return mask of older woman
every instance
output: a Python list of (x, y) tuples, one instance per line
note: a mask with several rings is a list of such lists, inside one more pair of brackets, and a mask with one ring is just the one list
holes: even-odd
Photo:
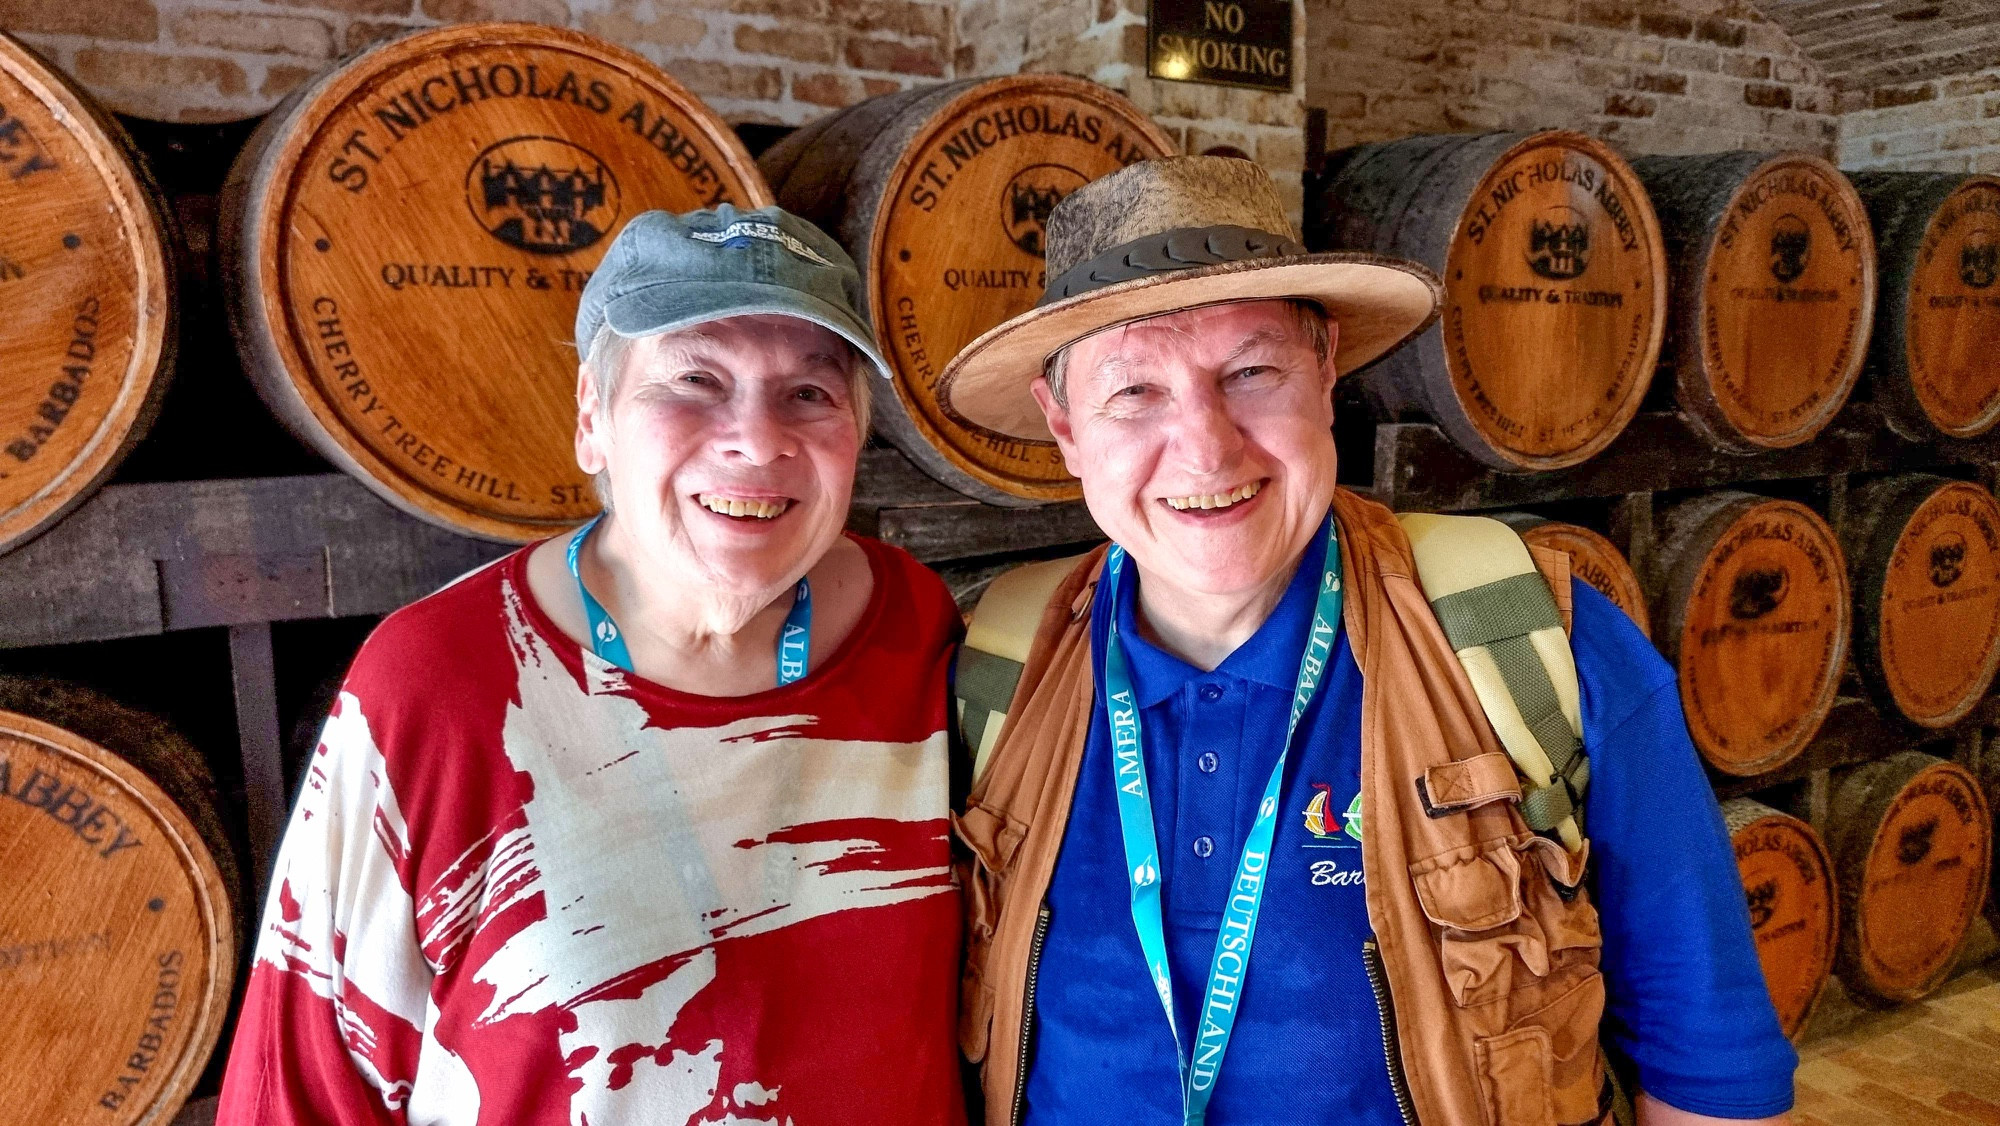
[(711, 212), (641, 214), (621, 233), (587, 287), (579, 314), (578, 463), (596, 477), (606, 512), (590, 526), (513, 554), (386, 620), (358, 655), (319, 748), (280, 858), (225, 1085), (220, 1121), (231, 1126), (310, 1123), (573, 1124), (752, 1122), (961, 1122), (954, 1030), (958, 912), (947, 848), (946, 660), (958, 620), (943, 584), (903, 553), (842, 534), (873, 373), (886, 370), (859, 312), (856, 270), (835, 242), (777, 208), (741, 213), (726, 206)]

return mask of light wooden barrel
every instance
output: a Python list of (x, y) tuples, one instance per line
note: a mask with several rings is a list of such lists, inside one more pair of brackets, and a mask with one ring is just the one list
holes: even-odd
[(0, 551), (16, 546), (48, 527), (90, 494), (146, 432), (169, 379), (174, 338), (173, 274), (166, 214), (121, 128), (47, 63), (12, 38), (0, 33), (0, 206), (10, 218), (0, 240), (0, 295), (8, 311), (0, 323)]
[(1875, 246), (1866, 210), (1845, 176), (1826, 160), (1806, 153), (1729, 152), (1696, 156), (1642, 158), (1632, 164), (1648, 189), (1673, 253), (1673, 297), (1668, 352), (1679, 406), (1717, 447), (1739, 452), (1796, 446), (1818, 434), (1846, 401), (1863, 367), (1874, 314), (1876, 287)]
[(1331, 157), (1307, 207), (1307, 245), (1316, 250), (1369, 250), (1421, 261), (1440, 273), (1447, 291), (1440, 321), (1414, 342), (1360, 373), (1361, 382), (1380, 410), (1392, 414), (1415, 410), (1432, 419), (1464, 450), (1488, 466), (1513, 472), (1573, 466), (1604, 449), (1636, 414), (1654, 372), (1666, 320), (1666, 250), (1646, 194), (1627, 164), (1607, 144), (1574, 132), (1551, 133), (1427, 136), (1348, 149)]
[(1875, 233), (1880, 288), (1869, 360), (1869, 378), (1873, 398), (1889, 425), (1901, 435), (1920, 442), (1941, 435), (1963, 438), (1985, 433), (2000, 419), (2000, 329), (2000, 176), (1866, 171), (1849, 177), (1867, 207)]
[(1079, 498), (1081, 491), (1052, 442), (1028, 441), (969, 426), (944, 414), (934, 388), (947, 361), (982, 332), (1032, 307), (1045, 290), (1044, 223), (1052, 206), (1078, 187), (1136, 161), (1173, 153), (1173, 142), (1124, 97), (1094, 83), (1059, 75), (1035, 74), (943, 84), (867, 100), (810, 124), (767, 151), (759, 161), (781, 205), (827, 229), (846, 246), (861, 269), (875, 332), (894, 370), (893, 396), (877, 396), (875, 429), (933, 477), (964, 494), (995, 504), (1020, 505)]
[(1986, 693), (2000, 664), (2000, 503), (1981, 486), (1926, 474), (1881, 479), (1850, 493), (1842, 540), (1854, 593), (1854, 657), (1863, 681), (1883, 709), (1929, 729), (1948, 727), (1963, 719)]
[(1842, 927), (1836, 969), (1850, 991), (1876, 1001), (1898, 1003), (1918, 999), (1941, 985), (1970, 923), (1977, 915), (1986, 896), (1992, 843), (1992, 816), (1975, 778), (1961, 766), (1919, 752), (1909, 751), (1855, 769), (1836, 789), (1830, 806), (1828, 839), (1840, 891)]
[(1648, 595), (1655, 642), (1678, 670), (1681, 698), (1693, 743), (1716, 769), (1734, 775), (1750, 776), (1777, 768), (1804, 749), (1831, 709), (1848, 646), (1850, 599), (1846, 565), (1834, 532), (1820, 516), (1802, 504), (1728, 491), (1684, 501), (1661, 516), (1655, 549), (1641, 563), (1639, 573)]
[(0, 681), (0, 879), (0, 993), (8, 1016), (0, 1025), (0, 1105), (8, 1122), (138, 1124), (168, 1122), (203, 1072), (228, 1008), (236, 960), (235, 868), (215, 810), (215, 792), (199, 753), (158, 721), (69, 684), (9, 678)]
[(1608, 538), (1589, 528), (1528, 513), (1497, 513), (1496, 518), (1512, 527), (1528, 545), (1564, 552), (1570, 558), (1572, 575), (1603, 594), (1630, 617), (1643, 633), (1650, 633), (1645, 595), (1637, 575), (1623, 554)]
[(721, 121), (680, 84), (632, 52), (576, 32), (521, 24), (462, 24), (408, 35), (365, 50), (296, 93), (271, 114), (240, 156), (226, 185), (222, 229), (231, 311), (244, 363), (261, 395), (296, 434), (391, 503), (414, 515), (472, 535), (513, 543), (545, 536), (592, 516), (598, 503), (573, 454), (577, 357), (570, 340), (581, 289), (622, 223), (643, 210), (767, 205), (770, 195), (744, 149)]
[(1831, 861), (1820, 838), (1806, 822), (1744, 797), (1721, 804), (1745, 892), (1759, 961), (1782, 1027), (1788, 1036), (1796, 1037), (1806, 1024), (1832, 969), (1838, 937), (1839, 908)]

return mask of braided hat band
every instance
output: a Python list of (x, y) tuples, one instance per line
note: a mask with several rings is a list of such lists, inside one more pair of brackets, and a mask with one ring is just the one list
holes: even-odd
[(1077, 265), (1050, 281), (1037, 306), (1045, 306), (1075, 295), (1129, 280), (1228, 262), (1305, 255), (1306, 247), (1287, 237), (1248, 227), (1220, 225), (1200, 228), (1181, 228), (1160, 232), (1129, 241)]

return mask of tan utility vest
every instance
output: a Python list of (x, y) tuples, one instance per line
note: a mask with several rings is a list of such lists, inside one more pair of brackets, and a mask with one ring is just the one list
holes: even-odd
[[(1418, 583), (1407, 538), (1388, 509), (1343, 491), (1335, 496), (1346, 591), (1343, 619), (1363, 679), (1361, 789), (1369, 827), (1362, 845), (1369, 921), (1379, 944), (1378, 988), (1386, 983), (1385, 1023), (1398, 1044), (1390, 1062), (1405, 1115), (1424, 1126), (1566, 1126), (1605, 1121), (1607, 1080), (1597, 1037), (1604, 1002), (1598, 918), (1585, 890), (1566, 900), (1554, 885), (1577, 886), (1584, 858), (1529, 830), (1517, 811), (1521, 786)], [(1025, 1084), (1032, 982), (1047, 924), (1045, 899), (1062, 842), (1095, 705), (1090, 613), (1104, 551), (1100, 548), (1067, 574), (1043, 615), (1000, 735), (954, 827), (969, 855), (960, 860), (968, 922), (959, 1029), (963, 1053), (980, 1066), (989, 1126), (1015, 1124)], [(1570, 611), (1567, 557), (1536, 552), (1566, 622)]]

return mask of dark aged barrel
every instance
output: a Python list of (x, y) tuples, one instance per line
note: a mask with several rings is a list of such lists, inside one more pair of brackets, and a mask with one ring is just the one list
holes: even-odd
[(1915, 475), (1879, 480), (1850, 493), (1842, 540), (1854, 593), (1855, 661), (1865, 684), (1884, 710), (1929, 728), (1948, 727), (1963, 718), (1986, 693), (2000, 664), (2000, 502), (1979, 485), (1927, 475)]
[(1681, 698), (1694, 744), (1717, 770), (1746, 777), (1776, 768), (1803, 750), (1831, 709), (1848, 645), (1850, 601), (1846, 567), (1833, 531), (1820, 516), (1802, 504), (1736, 492), (1722, 492), (1683, 502), (1662, 515), (1656, 548), (1642, 560), (1639, 576), (1648, 593), (1655, 642), (1678, 670)]
[(0, 551), (19, 544), (56, 521), (104, 480), (150, 425), (169, 377), (173, 337), (172, 274), (163, 212), (121, 129), (44, 61), (9, 36), (0, 35), (0, 206), (10, 218), (0, 248), (0, 295), (8, 310), (0, 324), (0, 489)]
[(159, 721), (72, 685), (10, 678), (0, 680), (0, 879), (0, 990), (7, 1016), (0, 1024), (0, 1102), (8, 1122), (138, 1124), (168, 1122), (203, 1072), (227, 1012), (236, 959), (235, 868), (216, 811), (216, 794), (200, 754)]
[(1986, 895), (1992, 840), (1992, 816), (1977, 781), (1962, 766), (1910, 750), (1856, 769), (1835, 790), (1828, 816), (1828, 838), (1840, 892), (1842, 925), (1836, 970), (1850, 990), (1881, 1002), (1905, 1002), (1920, 998), (1942, 984), (1967, 928), (1979, 911)]
[(1357, 147), (1334, 155), (1308, 200), (1306, 239), (1314, 250), (1370, 250), (1420, 260), (1442, 276), (1447, 292), (1441, 319), (1415, 342), (1361, 373), (1362, 384), (1385, 412), (1421, 411), (1478, 461), (1509, 472), (1573, 466), (1602, 450), (1634, 417), (1652, 376), (1664, 331), (1666, 254), (1651, 207), (1630, 168), (1607, 144), (1572, 132), (1545, 133), (1431, 136)]
[(1746, 798), (1723, 802), (1722, 810), (1744, 888), (1760, 965), (1784, 1031), (1794, 1038), (1804, 1028), (1832, 968), (1837, 943), (1839, 911), (1830, 858), (1818, 835), (1806, 822)]
[(224, 252), (239, 347), (258, 392), (300, 437), (404, 511), (469, 534), (511, 542), (541, 537), (590, 517), (598, 503), (573, 454), (575, 354), (569, 344), (580, 290), (622, 222), (645, 209), (687, 210), (726, 202), (748, 207), (771, 202), (758, 171), (728, 128), (685, 88), (634, 53), (579, 33), (521, 24), (462, 24), (413, 34), (370, 48), (302, 89), (270, 115), (237, 162), (225, 191)]
[(1727, 152), (1697, 156), (1642, 158), (1632, 164), (1651, 195), (1673, 256), (1673, 297), (1668, 351), (1678, 402), (1693, 423), (1717, 446), (1742, 453), (1798, 445), (1815, 436), (1845, 403), (1864, 362), (1876, 302), (1875, 249), (1866, 211), (1848, 181), (1831, 163), (1806, 153)]
[(1939, 434), (1962, 438), (1982, 434), (2000, 419), (2000, 306), (2000, 177), (1937, 173), (1871, 172), (1849, 174), (1867, 207), (1876, 236), (1880, 288), (1868, 368), (1872, 395), (1889, 426), (1907, 438), (1924, 442)]
[(876, 430), (936, 479), (972, 497), (1008, 506), (1078, 498), (1082, 494), (1052, 442), (1025, 441), (967, 426), (945, 415), (935, 394), (936, 377), (950, 358), (982, 332), (1030, 308), (1044, 291), (1044, 223), (1052, 206), (1078, 186), (1139, 160), (1173, 153), (1173, 142), (1120, 94), (1078, 78), (1038, 74), (944, 84), (870, 99), (815, 122), (771, 148), (760, 161), (781, 204), (835, 234), (860, 266), (878, 339), (895, 370), (894, 394), (877, 396)]
[(1527, 544), (1564, 552), (1569, 556), (1573, 575), (1601, 593), (1632, 618), (1642, 632), (1650, 633), (1644, 592), (1636, 574), (1625, 557), (1609, 539), (1589, 528), (1525, 513), (1502, 513), (1497, 518), (1513, 527)]

